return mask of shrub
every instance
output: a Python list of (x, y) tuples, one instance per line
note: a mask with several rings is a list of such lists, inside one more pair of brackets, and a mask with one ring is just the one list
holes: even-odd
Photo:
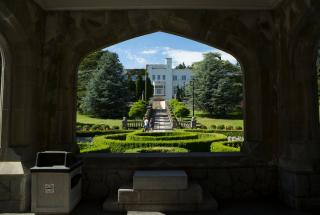
[(206, 133), (217, 133), (222, 134), (226, 136), (241, 137), (239, 136), (243, 137), (244, 135), (242, 129), (241, 131), (237, 130), (227, 131), (229, 130), (213, 130), (197, 129), (184, 129), (185, 132), (189, 132)]
[(184, 105), (180, 104), (182, 105), (177, 105), (174, 110), (174, 113), (176, 117), (180, 117), (179, 118), (188, 116), (190, 114), (190, 110)]
[(146, 148), (139, 148), (129, 149), (124, 152), (126, 153), (185, 153), (189, 152), (188, 150), (184, 148), (174, 147), (150, 147)]
[(132, 107), (131, 107), (129, 112), (128, 114), (130, 118), (143, 118), (144, 114), (146, 113), (147, 107), (147, 103), (144, 101), (140, 100), (136, 102), (135, 102)]
[[(111, 152), (124, 152), (128, 149), (136, 148), (143, 147), (141, 148), (150, 147), (178, 147), (187, 149), (191, 152), (209, 152), (210, 150), (211, 143), (217, 141), (226, 141), (226, 136), (219, 134), (199, 134), (199, 139), (175, 140), (143, 140), (145, 141), (139, 140), (123, 140), (125, 135), (108, 135), (96, 136), (93, 140), (93, 144), (98, 146), (105, 145), (109, 146)], [(157, 133), (152, 133), (155, 134)]]
[(226, 125), (226, 130), (233, 130), (234, 129), (232, 125), (228, 125), (227, 127)]
[(121, 128), (118, 126), (112, 126), (112, 129), (115, 130), (119, 130)]
[(225, 125), (218, 125), (217, 128), (219, 130), (224, 130), (225, 129)]
[(194, 139), (198, 139), (198, 134), (185, 132), (162, 132), (154, 133), (138, 132), (134, 132), (127, 135), (127, 140), (138, 141), (154, 140), (152, 141), (161, 140), (183, 140)]
[(207, 129), (207, 126), (203, 125), (201, 125), (200, 128), (203, 129)]
[(242, 126), (236, 126), (236, 128), (234, 129), (238, 130), (242, 130), (243, 129)]
[(240, 152), (240, 146), (242, 145), (242, 141), (237, 141), (229, 142), (225, 141), (221, 141), (219, 142), (215, 142), (211, 144), (211, 152)]
[(217, 126), (215, 125), (211, 125), (210, 128), (213, 129), (217, 129)]
[(131, 131), (123, 130), (109, 130), (105, 131), (80, 131), (76, 132), (76, 136), (79, 137), (92, 137), (100, 135), (115, 134), (125, 133), (129, 133)]

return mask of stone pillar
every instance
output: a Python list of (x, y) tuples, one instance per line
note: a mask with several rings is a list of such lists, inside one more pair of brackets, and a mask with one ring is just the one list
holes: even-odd
[(191, 127), (192, 129), (196, 128), (196, 124), (197, 122), (194, 116), (193, 118), (192, 116), (191, 121)]
[(127, 130), (128, 128), (128, 122), (126, 117), (123, 117), (122, 124), (122, 128)]

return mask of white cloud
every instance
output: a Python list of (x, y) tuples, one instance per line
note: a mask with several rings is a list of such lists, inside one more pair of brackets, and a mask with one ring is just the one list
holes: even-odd
[(221, 59), (224, 60), (228, 61), (233, 64), (236, 64), (237, 62), (237, 60), (231, 55), (227, 53), (220, 50), (215, 50), (215, 52), (217, 52), (221, 54)]
[(145, 55), (153, 55), (157, 53), (159, 51), (155, 49), (146, 49), (148, 50), (143, 50), (141, 53)]
[(175, 49), (168, 47), (162, 47), (162, 54), (173, 59), (173, 66), (177, 66), (179, 64), (184, 62), (186, 66), (189, 66), (196, 62), (203, 60), (203, 54), (210, 52), (217, 52), (221, 54), (221, 58), (230, 62), (234, 64), (237, 64), (237, 60), (231, 55), (227, 53), (220, 50), (214, 49), (206, 51), (200, 52), (202, 51), (192, 51), (180, 49)]
[(163, 47), (163, 51), (162, 54), (173, 59), (173, 66), (175, 66), (179, 64), (184, 62), (186, 66), (189, 66), (193, 64), (191, 63), (197, 62), (203, 60), (203, 53), (205, 52), (191, 51), (179, 49), (175, 49), (168, 47)]
[(125, 51), (125, 52), (127, 59), (132, 60), (130, 61), (134, 61), (140, 65), (145, 65), (147, 62), (148, 61), (144, 58), (140, 56), (134, 54), (130, 51), (126, 50), (128, 51)]

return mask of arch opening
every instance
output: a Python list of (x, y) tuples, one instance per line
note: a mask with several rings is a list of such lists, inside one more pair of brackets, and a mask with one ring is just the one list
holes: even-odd
[[(188, 140), (187, 132), (199, 133), (203, 138), (208, 149), (190, 149), (195, 151), (208, 152), (226, 152), (235, 152), (240, 151), (240, 147), (244, 139), (243, 111), (245, 106), (244, 93), (243, 73), (239, 62), (231, 55), (218, 49), (181, 37), (161, 32), (157, 32), (134, 38), (91, 53), (83, 58), (78, 68), (77, 85), (77, 122), (76, 135), (81, 151), (86, 152), (91, 150), (93, 141), (100, 138), (92, 138), (89, 133), (102, 136), (113, 141), (122, 141), (126, 140), (140, 141), (137, 148), (149, 148), (150, 137), (143, 139), (137, 132), (129, 129), (142, 129), (144, 125), (144, 119), (148, 118), (149, 131), (160, 130), (167, 130), (158, 121), (157, 115), (162, 108), (168, 117), (167, 121), (170, 128), (182, 128), (185, 135), (174, 133), (163, 135), (169, 137), (159, 138), (165, 146), (167, 140)], [(209, 134), (213, 132), (224, 135), (221, 140), (225, 142), (214, 151), (214, 147), (208, 147), (208, 141), (216, 139)], [(110, 150), (102, 146), (101, 152), (125, 152), (125, 149), (115, 150), (112, 145)], [(152, 106), (153, 114), (148, 115), (148, 104)], [(175, 110), (174, 102), (178, 102), (181, 110)], [(103, 104), (101, 95), (108, 94)], [(130, 130), (124, 131), (114, 131), (122, 128)], [(105, 76), (103, 70), (108, 70), (109, 74)], [(152, 152), (161, 152), (161, 149), (156, 149)], [(170, 47), (172, 40), (175, 46)], [(161, 63), (166, 57), (166, 63)], [(194, 135), (190, 134), (191, 141)], [(211, 100), (217, 101), (209, 104)], [(110, 94), (105, 91), (115, 92)], [(182, 40), (188, 41), (183, 44)], [(144, 149), (139, 151), (149, 151)], [(175, 151), (180, 149), (171, 149)]]

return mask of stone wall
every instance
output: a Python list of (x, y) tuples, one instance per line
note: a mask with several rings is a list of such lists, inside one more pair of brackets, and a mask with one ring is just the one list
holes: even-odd
[(85, 199), (94, 199), (103, 200), (109, 195), (116, 195), (117, 190), (120, 186), (132, 183), (133, 174), (135, 170), (155, 170), (172, 169), (185, 170), (188, 175), (188, 180), (200, 183), (204, 190), (210, 192), (217, 200), (234, 199), (246, 199), (277, 195), (278, 186), (277, 179), (277, 168), (271, 165), (263, 164), (258, 165), (251, 162), (243, 155), (239, 153), (222, 154), (200, 153), (192, 153), (188, 155), (166, 154), (139, 154), (92, 154), (80, 155), (84, 162), (83, 173), (83, 195)]

